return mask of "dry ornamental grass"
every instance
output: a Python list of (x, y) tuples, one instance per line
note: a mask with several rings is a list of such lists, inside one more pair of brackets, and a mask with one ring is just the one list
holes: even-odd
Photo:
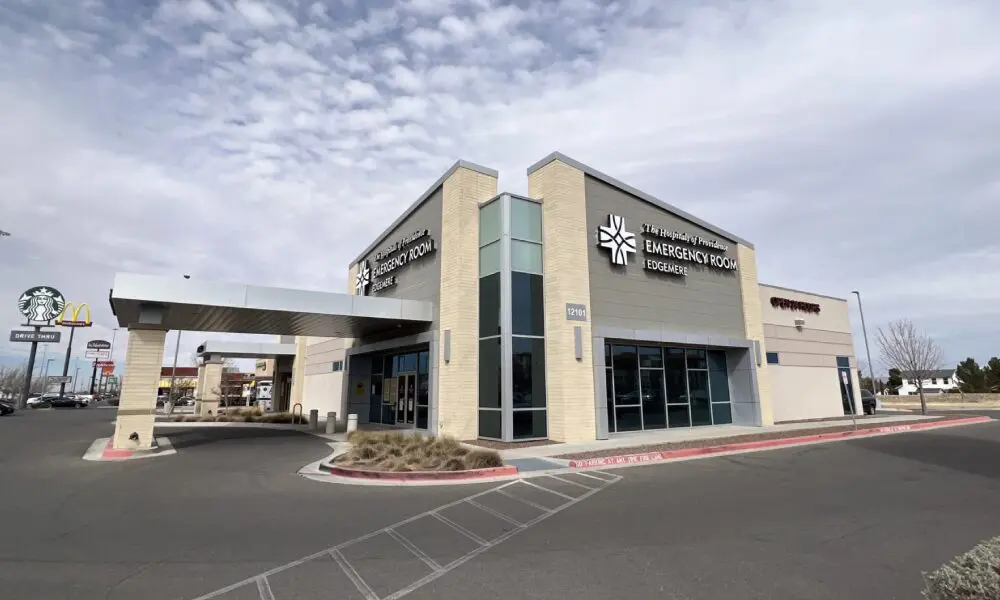
[(372, 470), (400, 472), (429, 471), (456, 471), (497, 467), (503, 466), (503, 461), (497, 452), (490, 450), (469, 450), (454, 438), (404, 434), (400, 432), (370, 432), (354, 431), (347, 438), (353, 445), (348, 452), (334, 460), (340, 466)]
[(241, 422), (264, 423), (297, 424), (306, 424), (309, 416), (289, 413), (265, 413), (258, 408), (252, 407), (226, 411), (221, 411), (216, 415), (175, 415), (170, 419), (174, 422)]

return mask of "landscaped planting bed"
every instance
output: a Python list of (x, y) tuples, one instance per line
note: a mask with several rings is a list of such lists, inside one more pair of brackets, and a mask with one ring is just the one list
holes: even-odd
[(503, 461), (496, 451), (485, 449), (470, 450), (454, 438), (429, 436), (389, 431), (354, 431), (347, 437), (352, 446), (348, 452), (334, 459), (333, 465), (353, 469), (392, 472), (450, 472), (503, 467)]
[(274, 413), (266, 413), (258, 407), (239, 407), (228, 409), (220, 409), (217, 415), (175, 415), (170, 419), (174, 422), (238, 422), (292, 424), (307, 424), (308, 416), (297, 413), (293, 414), (288, 412)]

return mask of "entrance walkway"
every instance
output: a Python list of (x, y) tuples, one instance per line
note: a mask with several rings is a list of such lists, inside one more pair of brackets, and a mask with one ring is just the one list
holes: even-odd
[[(640, 446), (722, 438), (728, 438), (741, 435), (757, 435), (778, 432), (786, 432), (791, 435), (797, 432), (805, 433), (811, 430), (834, 427), (850, 426), (852, 422), (850, 418), (831, 421), (819, 421), (784, 423), (772, 426), (760, 427), (729, 425), (706, 427), (672, 429), (621, 434), (607, 440), (568, 444), (555, 444), (500, 450), (500, 454), (505, 460), (531, 458), (553, 457), (562, 455)], [(891, 415), (887, 416), (860, 417), (857, 420), (859, 425), (883, 425), (913, 422), (936, 417), (917, 415)]]

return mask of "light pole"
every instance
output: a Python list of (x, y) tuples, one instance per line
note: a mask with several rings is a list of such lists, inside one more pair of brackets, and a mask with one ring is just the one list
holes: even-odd
[(873, 395), (877, 398), (877, 394), (873, 370), (873, 365), (871, 358), (863, 310), (861, 298), (859, 291), (856, 290), (851, 292), (857, 296), (862, 325), (868, 363), (870, 375), (870, 381)]
[(42, 377), (43, 383), (43, 393), (47, 392), (48, 390), (47, 375), (50, 363), (56, 360), (55, 358), (51, 358), (46, 360)]
[(78, 390), (78, 376), (80, 369), (78, 365), (75, 370), (75, 373), (73, 379), (73, 392), (77, 392)]
[[(172, 402), (174, 401), (174, 389), (175, 385), (178, 356), (182, 332), (178, 330), (172, 369), (171, 372), (170, 386), (167, 401)], [(187, 274), (183, 275), (185, 280), (190, 279), (190, 275)]]

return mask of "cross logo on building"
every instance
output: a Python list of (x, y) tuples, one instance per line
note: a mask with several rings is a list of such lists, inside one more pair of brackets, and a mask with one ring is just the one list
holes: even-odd
[(624, 228), (624, 218), (610, 213), (608, 219), (608, 226), (599, 226), (597, 234), (599, 247), (609, 249), (612, 263), (618, 265), (627, 265), (628, 259), (628, 253), (636, 253), (636, 244), (635, 235)]
[(364, 296), (367, 295), (367, 289), (371, 281), (371, 272), (367, 259), (358, 264), (358, 273), (357, 271), (355, 286), (356, 294)]

